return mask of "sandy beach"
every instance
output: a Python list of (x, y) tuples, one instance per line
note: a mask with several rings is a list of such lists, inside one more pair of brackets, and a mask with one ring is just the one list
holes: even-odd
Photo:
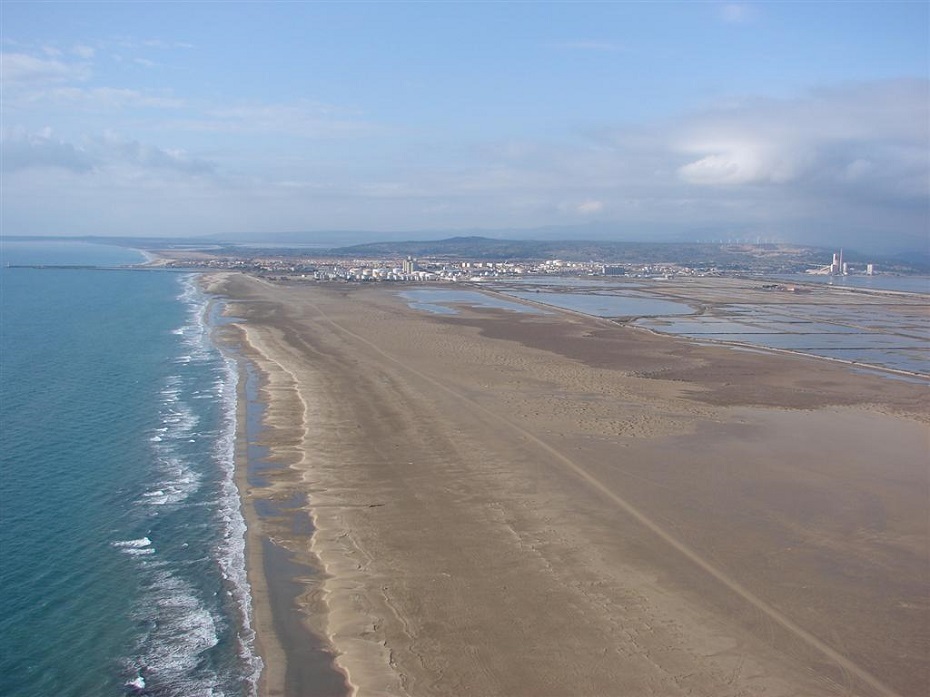
[[(203, 282), (229, 300), (228, 315), (244, 319), (222, 329), (258, 368), (268, 468), (260, 484), (239, 475), (249, 529), (249, 560), (259, 646), (266, 664), (262, 695), (368, 695), (549, 696), (924, 695), (930, 688), (930, 443), (930, 405), (926, 385), (862, 374), (828, 361), (699, 345), (571, 313), (528, 314), (462, 307), (457, 315), (441, 316), (411, 309), (390, 285), (278, 285), (238, 274), (215, 274)], [(308, 667), (305, 641), (334, 656), (335, 668)]]

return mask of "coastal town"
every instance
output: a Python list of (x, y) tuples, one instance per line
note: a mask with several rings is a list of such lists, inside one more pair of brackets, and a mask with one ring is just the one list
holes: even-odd
[(480, 261), (464, 261), (454, 262), (430, 259), (422, 260), (411, 257), (400, 260), (368, 259), (322, 259), (267, 256), (255, 257), (218, 256), (210, 258), (194, 257), (160, 258), (152, 264), (169, 268), (185, 268), (242, 271), (265, 277), (272, 276), (280, 280), (427, 282), (440, 281), (455, 282), (544, 275), (576, 275), (583, 276), (606, 275), (707, 275), (708, 272), (674, 264), (648, 265), (611, 265), (593, 262), (578, 262), (555, 259), (538, 262)]
[(659, 256), (652, 250), (639, 256), (629, 255), (621, 260), (606, 253), (583, 261), (570, 246), (560, 250), (567, 253), (564, 257), (551, 257), (522, 255), (517, 258), (494, 257), (493, 251), (477, 245), (472, 249), (415, 255), (396, 250), (379, 250), (381, 254), (352, 254), (345, 250), (327, 250), (314, 254), (293, 250), (282, 251), (229, 247), (212, 250), (173, 249), (152, 251), (149, 266), (176, 269), (239, 271), (280, 281), (409, 282), (472, 282), (541, 276), (622, 276), (640, 278), (705, 277), (766, 273), (808, 273), (816, 275), (871, 275), (876, 272), (876, 264), (842, 262), (842, 253), (833, 253), (832, 263), (824, 264), (824, 258), (808, 250), (751, 248), (709, 249), (697, 256), (692, 248), (669, 246)]

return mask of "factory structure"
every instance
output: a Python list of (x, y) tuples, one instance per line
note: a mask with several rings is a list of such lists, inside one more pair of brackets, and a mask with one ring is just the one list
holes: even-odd
[[(841, 249), (837, 252), (833, 252), (832, 264), (816, 269), (807, 270), (807, 273), (819, 275), (846, 276), (853, 272), (848, 263), (843, 260), (843, 250)], [(868, 263), (865, 268), (864, 273), (869, 276), (874, 275), (874, 264)], [(857, 272), (862, 274), (862, 271)]]
[(406, 275), (411, 275), (418, 270), (418, 266), (417, 259), (410, 256), (407, 256), (402, 265), (402, 273)]

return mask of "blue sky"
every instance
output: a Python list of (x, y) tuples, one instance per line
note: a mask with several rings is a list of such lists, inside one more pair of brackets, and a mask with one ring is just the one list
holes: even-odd
[(892, 250), (927, 249), (930, 182), (930, 7), (927, 2), (616, 2), (512, 3), (498, 2), (239, 2), (3, 2), (0, 35), (2, 86), (2, 234), (182, 235), (364, 229), (381, 233), (593, 225), (589, 230), (634, 239), (766, 239)]

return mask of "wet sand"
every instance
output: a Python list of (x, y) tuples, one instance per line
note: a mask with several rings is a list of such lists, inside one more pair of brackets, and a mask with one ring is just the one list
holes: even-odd
[[(241, 275), (213, 276), (212, 289), (229, 296), (241, 345), (261, 372), (267, 458), (276, 464), (259, 487), (240, 480), (248, 510), (251, 578), (295, 575), (286, 565), (257, 564), (256, 541), (267, 540), (312, 574), (298, 578), (301, 629), (326, 640), (357, 695), (923, 695), (930, 686), (930, 536), (928, 529), (930, 403), (926, 386), (853, 373), (846, 367), (803, 357), (750, 353), (694, 344), (568, 313), (533, 315), (463, 308), (458, 316), (436, 316), (409, 309), (388, 285), (277, 286)], [(255, 597), (256, 627), (267, 666), (262, 694), (316, 694), (312, 675), (286, 681), (282, 660), (297, 655), (299, 636), (273, 622), (276, 578), (260, 579)], [(314, 534), (253, 511), (254, 504), (306, 500)]]

